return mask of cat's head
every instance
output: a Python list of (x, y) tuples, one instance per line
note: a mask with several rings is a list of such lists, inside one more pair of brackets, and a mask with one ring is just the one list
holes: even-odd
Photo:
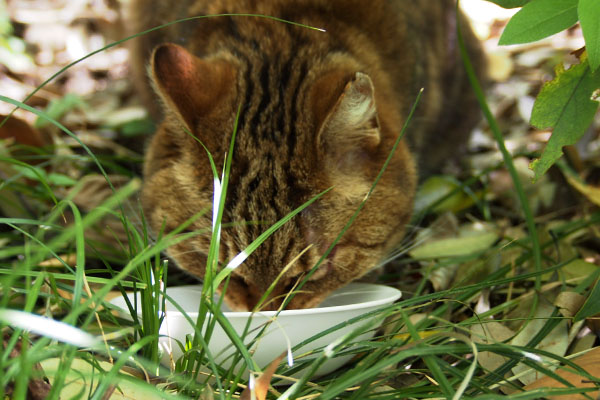
[[(226, 53), (202, 60), (178, 45), (164, 44), (154, 51), (150, 68), (155, 88), (164, 103), (164, 120), (148, 148), (144, 170), (143, 203), (146, 215), (155, 232), (170, 231), (189, 220), (195, 219), (185, 231), (199, 231), (197, 236), (169, 247), (168, 253), (180, 267), (200, 277), (204, 274), (212, 221), (213, 174), (204, 145), (213, 156), (220, 174), (232, 136), (237, 110), (241, 108), (224, 214), (219, 260), (224, 266), (270, 226), (316, 195), (332, 187), (329, 192), (279, 229), (243, 263), (233, 271), (226, 293), (227, 305), (236, 310), (252, 309), (270, 286), (277, 282), (263, 309), (278, 308), (287, 293), (308, 273), (343, 229), (365, 197), (390, 151), (402, 125), (397, 101), (389, 98), (390, 87), (375, 88), (372, 80), (351, 60), (339, 55), (318, 58), (292, 54), (283, 55), (277, 60), (248, 60)], [(363, 275), (399, 243), (411, 213), (416, 177), (413, 160), (402, 141), (388, 167), (364, 208), (333, 250), (289, 304), (288, 308), (304, 308), (316, 306), (332, 291)]]

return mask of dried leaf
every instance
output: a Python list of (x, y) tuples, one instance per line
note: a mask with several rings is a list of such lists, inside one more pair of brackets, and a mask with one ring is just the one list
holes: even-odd
[[(582, 356), (571, 360), (576, 364), (586, 370), (591, 376), (600, 377), (600, 347), (597, 347)], [(596, 385), (580, 375), (569, 370), (559, 369), (555, 373), (576, 387), (581, 388), (595, 387)], [(547, 376), (545, 376), (530, 384), (524, 387), (525, 391), (541, 388), (563, 388), (567, 386)], [(587, 397), (581, 394), (549, 396), (548, 398), (564, 400), (574, 400), (596, 398), (600, 395), (600, 391), (586, 392)]]
[(494, 81), (499, 82), (503, 82), (508, 80), (512, 76), (514, 68), (514, 62), (509, 53), (504, 51), (493, 51), (488, 56), (488, 73), (490, 78)]
[(600, 206), (600, 187), (588, 185), (579, 179), (574, 176), (569, 174), (564, 174), (569, 184), (589, 200), (589, 201), (598, 206)]
[(570, 318), (572, 317), (579, 311), (585, 300), (585, 296), (574, 292), (561, 292), (557, 297), (554, 303), (555, 306), (559, 308), (561, 312), (565, 317)]
[(253, 389), (249, 386), (243, 391), (240, 397), (241, 400), (248, 400), (252, 399), (252, 392), (254, 392), (254, 395), (257, 400), (265, 400), (270, 384), (272, 377), (281, 361), (286, 357), (287, 352), (284, 352), (278, 357), (269, 364), (269, 365), (255, 381)]
[(204, 389), (200, 395), (199, 400), (214, 400), (213, 387), (212, 389), (211, 385), (207, 385)]
[[(64, 264), (57, 258), (50, 258), (39, 263), (39, 266), (49, 268), (63, 268)], [(72, 254), (59, 255), (63, 262), (70, 266), (75, 267), (77, 262), (77, 255), (74, 253), (70, 253)]]
[(593, 333), (588, 331), (589, 332), (582, 337), (576, 338), (573, 343), (569, 349), (570, 353), (574, 354), (589, 350), (593, 347), (597, 337)]
[[(533, 319), (527, 321), (527, 325), (511, 340), (511, 345), (524, 346), (540, 331), (554, 311), (554, 306), (542, 300), (538, 305), (537, 311)], [(564, 356), (568, 347), (568, 324), (567, 320), (562, 320), (535, 348), (547, 351), (560, 356)], [(539, 379), (539, 371), (533, 370), (523, 375), (520, 375), (519, 380), (526, 385), (531, 383)], [(512, 370), (515, 376), (531, 368), (524, 364), (518, 364)], [(540, 357), (545, 361), (550, 361), (546, 357)], [(551, 366), (547, 368), (553, 369)]]
[[(489, 322), (487, 321), (481, 324), (476, 324), (471, 327), (471, 337), (474, 342), (477, 343), (489, 344), (502, 342), (514, 336), (514, 332), (509, 328), (498, 322)], [(493, 371), (500, 367), (507, 361), (506, 357), (500, 355), (492, 352), (484, 351), (479, 354), (478, 361), (481, 366), (489, 371)]]
[(463, 237), (443, 239), (424, 244), (409, 252), (411, 256), (416, 259), (430, 259), (450, 257), (455, 257), (467, 255), (483, 251), (490, 247), (498, 238), (498, 234), (494, 232), (483, 232), (478, 235), (471, 235)]
[(592, 263), (587, 262), (581, 259), (575, 259), (566, 265), (560, 270), (565, 274), (565, 279), (582, 278), (589, 276), (591, 274), (596, 272), (599, 267)]
[[(47, 398), (51, 390), (51, 386), (44, 378), (36, 376), (29, 380), (28, 385), (27, 400), (41, 400)], [(15, 358), (20, 357), (22, 349), (22, 342), (18, 341), (8, 357)], [(32, 368), (39, 373), (39, 376), (44, 376), (45, 374), (41, 364), (37, 362)], [(3, 347), (5, 349), (8, 344), (9, 335), (5, 334), (2, 340)], [(11, 395), (12, 386), (8, 385), (8, 394)]]
[(435, 291), (439, 291), (448, 289), (453, 281), (456, 275), (459, 265), (457, 264), (452, 264), (441, 267), (436, 267), (428, 274), (428, 278), (432, 285)]
[[(13, 116), (12, 115), (0, 128), (0, 139), (13, 139), (17, 144), (34, 147), (42, 147), (46, 144), (43, 139), (42, 136), (38, 130), (32, 127), (26, 122)], [(5, 115), (0, 115), (0, 123), (2, 123), (6, 117)]]

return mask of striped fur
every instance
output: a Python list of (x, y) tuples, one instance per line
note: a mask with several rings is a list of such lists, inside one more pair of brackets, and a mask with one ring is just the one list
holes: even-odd
[[(322, 32), (258, 17), (216, 17), (177, 24), (134, 41), (132, 49), (133, 70), (140, 79), (148, 65), (156, 95), (141, 78), (137, 86), (155, 114), (162, 113), (162, 122), (148, 147), (144, 172), (143, 206), (152, 228), (171, 230), (203, 210), (210, 210), (212, 199), (212, 174), (205, 150), (183, 130), (187, 128), (205, 144), (221, 167), (231, 139), (236, 111), (240, 105), (241, 111), (224, 220), (233, 226), (224, 229), (220, 261), (229, 261), (267, 228), (319, 192), (333, 186), (332, 191), (274, 234), (233, 273), (226, 299), (233, 309), (251, 309), (287, 264), (308, 248), (307, 252), (289, 267), (277, 285), (268, 308), (277, 307), (283, 295), (310, 269), (338, 234), (366, 194), (393, 145), (418, 90), (425, 86), (426, 94), (408, 134), (417, 151), (439, 137), (467, 131), (474, 120), (460, 121), (474, 105), (452, 44), (453, 3), (449, 0), (378, 0), (367, 2), (356, 0), (189, 0), (167, 1), (134, 0), (132, 18), (136, 32), (182, 17), (231, 13), (245, 13), (269, 15), (326, 29)], [(363, 275), (399, 243), (410, 215), (417, 178), (413, 153), (403, 141), (367, 206), (320, 269), (289, 305), (293, 308), (314, 307), (333, 290)], [(208, 233), (169, 248), (168, 253), (183, 269), (202, 277), (209, 241)], [(190, 229), (209, 230), (211, 212), (198, 219)], [(448, 157), (443, 154), (440, 160), (428, 159), (424, 163), (433, 169)]]

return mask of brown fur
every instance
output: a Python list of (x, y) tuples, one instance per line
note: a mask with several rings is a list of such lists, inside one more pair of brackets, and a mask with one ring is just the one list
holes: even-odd
[[(136, 32), (180, 18), (197, 15), (244, 13), (269, 15), (325, 29), (325, 33), (258, 17), (216, 17), (177, 24), (135, 40), (132, 64), (139, 79), (148, 63), (154, 87), (161, 99), (163, 120), (148, 148), (144, 172), (143, 206), (152, 228), (172, 230), (202, 210), (212, 209), (213, 177), (205, 150), (183, 130), (187, 128), (207, 146), (220, 169), (229, 145), (238, 106), (242, 106), (224, 218), (234, 225), (223, 230), (220, 262), (231, 260), (272, 224), (326, 188), (334, 189), (275, 233), (233, 273), (225, 299), (233, 309), (251, 309), (284, 268), (308, 246), (313, 245), (282, 277), (267, 308), (277, 307), (285, 293), (312, 268), (358, 207), (391, 149), (420, 88), (426, 88), (423, 99), (408, 132), (414, 152), (429, 149), (420, 163), (433, 171), (449, 157), (439, 142), (447, 138), (455, 143), (467, 133), (477, 114), (458, 56), (454, 30), (454, 3), (449, 0), (376, 0), (368, 2), (360, 0), (190, 0), (166, 1), (134, 0), (132, 18)], [(417, 178), (412, 152), (403, 140), (364, 210), (325, 262), (290, 304), (291, 308), (314, 307), (332, 291), (363, 275), (399, 243), (410, 216)], [(196, 275), (203, 276), (210, 235), (205, 234), (171, 247), (168, 252), (179, 266)], [(193, 224), (192, 230), (210, 230), (212, 212), (207, 213)], [(470, 32), (466, 34), (473, 54), (480, 56)], [(140, 84), (141, 95), (150, 100), (153, 94)]]

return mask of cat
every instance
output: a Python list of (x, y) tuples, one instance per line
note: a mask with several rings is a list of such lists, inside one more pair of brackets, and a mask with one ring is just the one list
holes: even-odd
[[(168, 1), (132, 0), (132, 30), (137, 32), (185, 17), (238, 13), (267, 15), (325, 30), (321, 31), (256, 16), (218, 16), (175, 24), (133, 40), (131, 58), (140, 93), (154, 114), (163, 118), (146, 151), (142, 200), (145, 215), (154, 231), (171, 231), (202, 210), (211, 210), (213, 198), (213, 174), (205, 149), (185, 132), (186, 128), (207, 147), (220, 171), (232, 137), (237, 110), (241, 107), (223, 221), (229, 224), (223, 231), (219, 258), (222, 265), (236, 256), (271, 225), (325, 189), (332, 190), (278, 230), (232, 273), (224, 300), (234, 310), (251, 310), (288, 264), (300, 256), (280, 278), (263, 309), (275, 309), (329, 247), (365, 197), (398, 136), (420, 88), (425, 89), (416, 114), (389, 165), (361, 213), (331, 253), (290, 302), (288, 308), (314, 308), (334, 290), (364, 275), (400, 243), (408, 222), (417, 185), (417, 155), (421, 171), (435, 171), (457, 151), (478, 118), (478, 109), (458, 54), (455, 5), (453, 0), (188, 0)], [(208, 232), (168, 248), (168, 255), (191, 274), (203, 277), (209, 244), (212, 213), (208, 211), (188, 229)], [(477, 67), (484, 65), (482, 51), (462, 16), (460, 16), (468, 50)], [(154, 90), (144, 81), (146, 68)]]

